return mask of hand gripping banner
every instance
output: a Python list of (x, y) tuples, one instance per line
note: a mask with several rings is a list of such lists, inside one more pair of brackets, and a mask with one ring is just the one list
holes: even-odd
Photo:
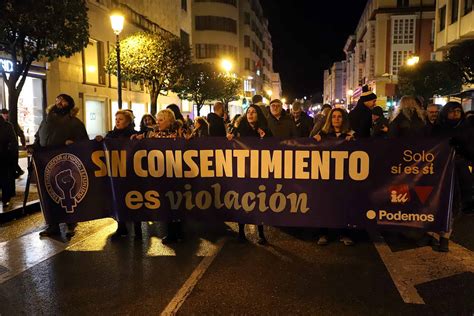
[(276, 226), (325, 227), (336, 228), (412, 227), (437, 231), (448, 229), (451, 215), (453, 191), (454, 153), (444, 139), (375, 139), (352, 141), (300, 139), (288, 140), (243, 138), (231, 140), (210, 137), (196, 140), (170, 139), (123, 140), (107, 139), (101, 142), (91, 141), (35, 152), (34, 159), (43, 213), (48, 223), (77, 222), (109, 217), (127, 221), (165, 221), (180, 218), (208, 221), (228, 221)]

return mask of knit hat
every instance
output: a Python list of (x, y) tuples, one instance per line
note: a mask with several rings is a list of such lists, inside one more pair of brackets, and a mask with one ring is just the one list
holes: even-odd
[(367, 85), (364, 85), (362, 88), (362, 93), (360, 99), (363, 102), (367, 102), (372, 100), (377, 99), (377, 96), (371, 91)]
[(372, 110), (372, 115), (375, 115), (381, 117), (383, 116), (383, 109), (379, 106), (375, 106)]

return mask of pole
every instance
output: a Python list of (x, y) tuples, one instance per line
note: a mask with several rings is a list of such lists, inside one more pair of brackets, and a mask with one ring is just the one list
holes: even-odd
[(119, 36), (117, 33), (116, 38), (116, 44), (117, 64), (117, 74), (118, 94), (118, 107), (120, 111), (122, 108), (122, 91), (121, 84), (122, 86), (121, 79), (121, 71), (120, 52), (120, 45)]

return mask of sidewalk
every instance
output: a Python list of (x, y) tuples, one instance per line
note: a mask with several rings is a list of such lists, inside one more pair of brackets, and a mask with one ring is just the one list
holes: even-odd
[(26, 206), (24, 211), (23, 208), (23, 203), (25, 194), (25, 190), (27, 179), (27, 157), (23, 158), (20, 158), (19, 163), (21, 167), (25, 172), (21, 177), (16, 180), (16, 196), (11, 199), (9, 207), (3, 209), (3, 205), (0, 202), (0, 223), (8, 221), (23, 215), (25, 214), (22, 212), (29, 213), (41, 210), (40, 209), (39, 200), (39, 196), (36, 184), (31, 184)]

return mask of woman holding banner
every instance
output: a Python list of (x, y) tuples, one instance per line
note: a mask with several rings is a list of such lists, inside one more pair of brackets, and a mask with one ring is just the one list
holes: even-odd
[[(106, 134), (105, 138), (122, 139), (129, 139), (137, 133), (134, 128), (132, 123), (133, 119), (132, 112), (124, 110), (118, 110), (115, 115), (115, 125), (114, 129)], [(118, 221), (118, 226), (116, 231), (112, 236), (114, 239), (119, 237), (123, 237), (128, 235), (128, 231), (127, 226), (125, 221)], [(141, 238), (142, 235), (141, 222), (135, 222), (134, 225), (135, 234), (135, 238)], [(96, 141), (102, 141), (103, 137), (99, 135), (95, 137)]]
[[(329, 113), (327, 117), (326, 121), (323, 127), (320, 132), (313, 137), (316, 141), (320, 142), (324, 139), (341, 139), (350, 140), (354, 139), (353, 132), (350, 128), (349, 118), (347, 112), (340, 108), (333, 108)], [(340, 231), (340, 241), (344, 243), (344, 245), (349, 246), (353, 245), (355, 243), (350, 236), (349, 238), (349, 232), (346, 228)], [(329, 229), (323, 227), (320, 231), (320, 236), (317, 243), (319, 245), (327, 245), (329, 241), (328, 237)]]
[[(157, 113), (156, 118), (156, 124), (154, 129), (143, 134), (140, 134), (133, 138), (139, 139), (150, 138), (173, 138), (182, 137), (179, 129), (182, 128), (182, 124), (176, 120), (174, 112), (172, 110), (167, 108), (162, 110)], [(167, 235), (162, 240), (162, 244), (169, 244), (174, 243), (179, 241), (183, 238), (182, 227), (182, 223), (180, 219), (174, 219), (167, 222)]]
[[(261, 138), (273, 136), (267, 125), (267, 121), (262, 111), (259, 106), (253, 104), (249, 106), (245, 115), (240, 122), (240, 124), (234, 129), (232, 134), (227, 134), (227, 137), (230, 141), (234, 137), (257, 137)], [(264, 245), (268, 243), (264, 233), (263, 225), (258, 225), (258, 231), (259, 237), (258, 244)], [(245, 234), (245, 224), (239, 224), (239, 241), (244, 242), (247, 240)]]

